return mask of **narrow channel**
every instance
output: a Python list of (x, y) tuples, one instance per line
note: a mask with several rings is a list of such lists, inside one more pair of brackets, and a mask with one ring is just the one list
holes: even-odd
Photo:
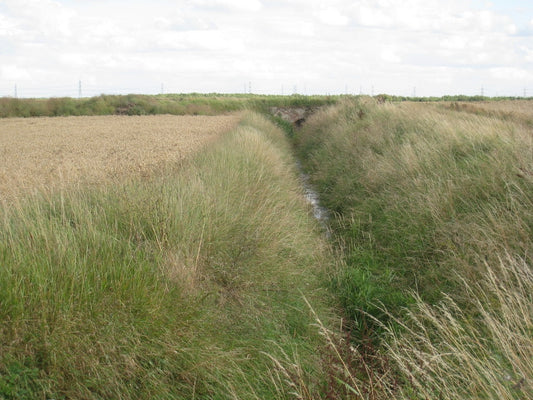
[(299, 173), (301, 182), (302, 182), (304, 190), (304, 195), (308, 203), (311, 205), (314, 218), (319, 222), (324, 231), (327, 238), (330, 238), (331, 234), (329, 227), (327, 222), (329, 218), (328, 210), (320, 205), (319, 196), (317, 192), (314, 189), (310, 181), (310, 176), (304, 172), (301, 164), (298, 159), (296, 163)]

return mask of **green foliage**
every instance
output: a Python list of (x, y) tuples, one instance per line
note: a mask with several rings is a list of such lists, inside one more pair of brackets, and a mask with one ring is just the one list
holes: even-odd
[(223, 94), (203, 94), (194, 93), (190, 94), (140, 95), (135, 94), (123, 95), (103, 95), (95, 97), (79, 99), (67, 98), (33, 99), (0, 98), (0, 117), (64, 116), (75, 115), (147, 115), (162, 114), (185, 115), (213, 115), (242, 110), (251, 110), (266, 113), (270, 112), (270, 107), (285, 107), (296, 106), (301, 107), (333, 104), (338, 101), (338, 97), (330, 96), (304, 96), (300, 95), (286, 96), (275, 96), (244, 94), (227, 95)]
[[(64, 116), (75, 115), (145, 115), (162, 114), (185, 115), (215, 115), (227, 112), (242, 110), (251, 110), (263, 113), (268, 113), (271, 107), (311, 107), (337, 104), (342, 99), (357, 98), (361, 99), (370, 98), (366, 96), (307, 96), (295, 94), (288, 96), (272, 95), (201, 93), (183, 94), (143, 95), (136, 94), (122, 95), (104, 95), (88, 98), (77, 99), (69, 98), (32, 99), (0, 98), (0, 117)], [(510, 97), (501, 97), (493, 98), (478, 96), (467, 96), (461, 95), (437, 97), (410, 97), (381, 94), (374, 97), (379, 103), (408, 101), (419, 102), (472, 102), (517, 99)]]
[(335, 242), (344, 255), (345, 266), (332, 275), (332, 285), (360, 337), (382, 332), (379, 321), (387, 323), (392, 315), (398, 318), (412, 302), (411, 291), (417, 292), (422, 300), (432, 304), (442, 299), (442, 292), (453, 296), (462, 307), (462, 289), (456, 280), (458, 275), (474, 280), (480, 276), (486, 262), (498, 262), (498, 256), (507, 252), (520, 255), (531, 254), (532, 216), (529, 210), (532, 205), (532, 187), (529, 173), (518, 173), (532, 162), (529, 133), (524, 126), (492, 117), (459, 113), (429, 104), (376, 102), (366, 97), (353, 101), (346, 101), (316, 114), (302, 131), (298, 131), (294, 141), (305, 166), (320, 193), (322, 204), (333, 212), (331, 222)]
[(27, 399), (34, 397), (34, 394), (42, 389), (39, 384), (39, 369), (35, 367), (29, 367), (21, 363), (14, 361), (15, 362), (7, 363), (2, 369), (0, 366), (0, 399), (10, 400)]
[[(303, 375), (309, 387), (320, 388), (323, 378), (318, 351), (321, 341), (303, 296), (307, 297), (322, 314), (326, 302), (317, 277), (323, 269), (327, 254), (301, 195), (288, 144), (282, 132), (261, 117), (248, 115), (239, 127), (186, 162), (175, 166), (169, 165), (153, 177), (87, 188), (67, 188), (48, 198), (33, 197), (0, 210), (0, 398), (78, 398), (82, 399), (149, 398), (289, 398), (292, 387), (285, 381), (274, 381), (272, 357), (297, 359), (305, 371)], [(125, 105), (132, 99), (121, 99)]]
[(295, 133), (295, 128), (293, 124), (279, 117), (271, 116), (271, 120), (281, 129), (284, 131), (288, 138), (293, 139), (294, 139)]

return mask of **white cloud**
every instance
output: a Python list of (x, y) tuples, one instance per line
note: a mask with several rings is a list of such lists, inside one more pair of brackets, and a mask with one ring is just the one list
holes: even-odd
[(509, 17), (500, 15), (488, 9), (482, 10), (467, 8), (468, 2), (459, 2), (455, 0), (444, 2), (440, 0), (407, 0), (403, 1), (381, 0), (360, 0), (353, 3), (349, 8), (350, 12), (357, 23), (366, 26), (387, 29), (403, 29), (419, 31), (435, 31), (446, 32), (469, 31), (495, 31), (509, 33), (515, 33), (517, 28)]
[(468, 47), (469, 39), (463, 35), (451, 35), (446, 37), (439, 42), (440, 47), (444, 49), (455, 50), (463, 50), (467, 48)]
[(34, 35), (33, 39), (38, 40), (43, 38), (47, 38), (55, 40), (60, 40), (72, 35), (72, 29), (71, 22), (76, 13), (71, 10), (63, 6), (58, 2), (50, 0), (4, 0), (3, 2), (9, 9), (13, 21), (17, 21), (17, 28), (31, 31)]
[(499, 80), (516, 81), (522, 81), (522, 82), (533, 79), (533, 73), (527, 70), (521, 68), (507, 67), (503, 67), (501, 68), (491, 68), (490, 73), (492, 77)]
[[(32, 0), (0, 0), (0, 48), (2, 77), (10, 91), (15, 81), (38, 87), (51, 87), (61, 80), (77, 83), (78, 78), (103, 85), (132, 88), (138, 85), (159, 86), (163, 80), (169, 90), (175, 90), (241, 91), (245, 82), (252, 81), (253, 88), (266, 92), (279, 92), (283, 85), (287, 94), (296, 85), (300, 92), (344, 92), (346, 85), (354, 88), (375, 86), (375, 92), (410, 93), (414, 85), (418, 93), (439, 94), (475, 90), (483, 83), (489, 92), (491, 85), (511, 85), (513, 79), (524, 79), (517, 71), (533, 70), (533, 52), (527, 37), (516, 35), (517, 29), (512, 19), (494, 8), (469, 0), (331, 0), (327, 2), (320, 0), (184, 0), (173, 2), (166, 0), (112, 0), (102, 1)], [(529, 24), (533, 30), (533, 20), (522, 20), (521, 28)]]
[(397, 53), (397, 50), (393, 48), (384, 48), (386, 49), (382, 49), (380, 54), (382, 60), (387, 62), (394, 63), (399, 63), (401, 60)]
[(533, 48), (530, 48), (526, 46), (521, 46), (520, 49), (521, 52), (524, 53), (525, 57), (525, 60), (529, 63), (533, 64)]
[(316, 36), (316, 25), (312, 21), (300, 20), (295, 20), (289, 17), (285, 17), (280, 17), (274, 20), (269, 20), (266, 25), (266, 28), (272, 31), (278, 35), (286, 38), (291, 40), (302, 37), (309, 38)]
[(262, 3), (258, 0), (193, 0), (189, 3), (195, 6), (211, 8), (218, 9), (216, 8), (238, 11), (247, 11), (256, 12), (262, 9)]
[(0, 14), (0, 37), (5, 36), (9, 37), (10, 36), (14, 36), (17, 32), (17, 26), (15, 22), (11, 19), (10, 19), (5, 16)]
[(384, 27), (389, 27), (393, 25), (394, 21), (392, 17), (383, 9), (372, 6), (366, 6), (362, 5), (356, 12), (356, 21), (363, 25), (367, 26)]
[(59, 62), (64, 65), (69, 67), (82, 68), (88, 66), (90, 62), (86, 54), (80, 53), (64, 53), (59, 56)]
[(338, 26), (344, 26), (348, 24), (350, 20), (347, 16), (342, 14), (338, 9), (331, 7), (326, 7), (328, 8), (318, 10), (318, 17), (321, 22), (327, 25)]

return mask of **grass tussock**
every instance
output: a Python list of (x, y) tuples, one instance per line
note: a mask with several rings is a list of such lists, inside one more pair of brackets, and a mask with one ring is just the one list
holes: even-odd
[(409, 399), (416, 393), (424, 398), (464, 399), (472, 397), (486, 399), (524, 399), (533, 397), (533, 308), (533, 274), (530, 266), (521, 259), (507, 257), (493, 267), (489, 267), (483, 280), (477, 283), (464, 282), (463, 287), (478, 318), (474, 321), (450, 296), (437, 306), (433, 307), (418, 299), (416, 306), (409, 314), (409, 323), (402, 335), (391, 332), (392, 336), (389, 347), (390, 353), (400, 367), (408, 381), (398, 397)]
[(317, 277), (325, 265), (326, 249), (301, 193), (287, 143), (281, 131), (257, 115), (246, 115), (239, 127), (173, 169), (169, 166), (162, 172), (146, 178), (133, 177), (114, 184), (64, 191), (45, 197), (34, 196), (0, 211), (0, 398), (111, 399), (148, 398), (168, 399), (185, 398), (291, 398), (291, 387), (284, 383), (272, 384), (272, 359), (285, 355), (299, 360), (307, 386), (317, 388), (322, 384), (322, 368), (317, 349), (321, 343), (302, 293), (324, 310), (324, 298)]
[(465, 113), (436, 104), (381, 104), (362, 98), (322, 110), (309, 120), (305, 129), (296, 134), (295, 144), (320, 193), (322, 204), (333, 211), (331, 221), (335, 242), (342, 253), (343, 262), (331, 277), (331, 284), (350, 320), (355, 343), (379, 342), (389, 358), (393, 357), (400, 391), (387, 392), (392, 384), (380, 388), (382, 395), (410, 398), (527, 398), (531, 393), (531, 302), (529, 283), (532, 262), (533, 196), (533, 136), (528, 124), (499, 115)]

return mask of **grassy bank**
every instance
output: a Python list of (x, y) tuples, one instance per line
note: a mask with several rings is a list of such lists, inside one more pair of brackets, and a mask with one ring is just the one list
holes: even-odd
[[(209, 94), (195, 93), (171, 94), (149, 95), (136, 94), (120, 95), (102, 95), (89, 98), (73, 98), (67, 97), (45, 98), (14, 98), (8, 97), (0, 98), (0, 118), (12, 117), (75, 116), (85, 115), (89, 116), (102, 115), (157, 115), (161, 114), (182, 115), (219, 115), (225, 113), (243, 110), (250, 110), (263, 113), (269, 112), (271, 107), (314, 107), (337, 104), (341, 99), (358, 98), (362, 96), (338, 95), (286, 95), (227, 94), (213, 93)], [(450, 103), (454, 106), (469, 110), (473, 108), (472, 104), (485, 101), (484, 108), (489, 108), (491, 103), (499, 103), (504, 100), (513, 103), (519, 98), (491, 98), (479, 96), (464, 96), (422, 97), (414, 98), (381, 94), (374, 97), (379, 102), (439, 102)], [(532, 99), (520, 99), (525, 103)]]
[(294, 106), (299, 107), (327, 105), (335, 103), (341, 97), (337, 96), (310, 96), (294, 95), (288, 96), (237, 94), (228, 95), (220, 94), (194, 94), (139, 95), (103, 95), (95, 97), (78, 99), (70, 98), (30, 99), (6, 98), (0, 98), (0, 117), (25, 117), (58, 116), (101, 115), (150, 115), (161, 114), (184, 115), (214, 115), (241, 110), (250, 110), (267, 113), (270, 107), (284, 107)]
[(499, 118), (500, 114), (477, 115), (432, 104), (381, 104), (362, 98), (323, 110), (311, 118), (295, 140), (298, 151), (320, 194), (323, 205), (331, 210), (334, 239), (343, 256), (344, 266), (331, 276), (331, 284), (352, 323), (351, 328), (357, 343), (363, 338), (376, 337), (387, 350), (384, 357), (395, 360), (399, 380), (380, 387), (383, 397), (432, 398), (526, 398), (532, 394), (533, 370), (531, 360), (533, 354), (531, 292), (533, 210), (533, 148), (531, 127), (520, 120)]
[[(260, 117), (249, 114), (239, 127), (178, 166), (169, 165), (149, 178), (134, 178), (111, 185), (65, 190), (45, 198), (36, 196), (0, 210), (0, 399), (48, 398), (61, 399), (127, 399), (290, 398), (299, 386), (320, 394), (326, 381), (323, 360), (320, 355), (321, 340), (304, 295), (321, 314), (327, 300), (317, 280), (325, 266), (326, 249), (304, 201), (286, 140), (282, 132)], [(284, 375), (292, 364), (297, 366), (291, 380)]]

